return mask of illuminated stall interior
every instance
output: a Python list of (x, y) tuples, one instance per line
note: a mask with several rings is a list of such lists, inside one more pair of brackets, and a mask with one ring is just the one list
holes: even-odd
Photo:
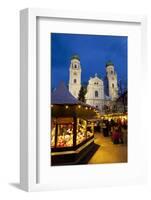
[(58, 86), (58, 88), (52, 93), (51, 100), (51, 165), (59, 165), (74, 164), (78, 164), (82, 162), (83, 158), (91, 152), (95, 152), (96, 147), (94, 143), (94, 122), (91, 122), (89, 119), (97, 116), (97, 109), (78, 100), (73, 96), (71, 94), (66, 87), (63, 82)]

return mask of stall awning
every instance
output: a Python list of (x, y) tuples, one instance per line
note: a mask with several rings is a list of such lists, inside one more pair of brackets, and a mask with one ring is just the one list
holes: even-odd
[(59, 105), (64, 104), (79, 104), (83, 103), (81, 102), (74, 97), (69, 91), (65, 85), (64, 82), (61, 82), (54, 92), (52, 93), (51, 98), (51, 104), (61, 104)]
[(96, 114), (97, 108), (93, 107), (90, 105), (84, 103), (75, 98), (68, 90), (64, 83), (65, 82), (61, 82), (54, 92), (52, 93), (51, 98), (51, 105), (53, 106), (51, 110), (52, 112), (52, 116), (56, 117), (59, 116), (65, 116), (67, 117), (74, 116), (87, 118), (96, 117)]

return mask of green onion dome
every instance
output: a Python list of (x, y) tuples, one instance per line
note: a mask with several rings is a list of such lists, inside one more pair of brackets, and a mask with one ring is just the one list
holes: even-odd
[(115, 65), (111, 62), (113, 61), (109, 61), (106, 63), (106, 67), (110, 66), (114, 66)]
[(76, 59), (80, 61), (80, 57), (78, 55), (74, 55), (70, 58), (72, 59)]

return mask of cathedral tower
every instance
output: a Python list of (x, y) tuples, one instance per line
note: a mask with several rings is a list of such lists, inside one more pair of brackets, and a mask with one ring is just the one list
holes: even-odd
[(114, 69), (114, 66), (112, 62), (108, 62), (106, 65), (106, 69), (107, 81), (107, 85), (108, 95), (110, 96), (111, 100), (116, 100), (118, 97), (118, 86), (117, 79), (117, 75)]
[(72, 95), (77, 98), (78, 98), (80, 89), (81, 87), (81, 70), (80, 59), (78, 55), (74, 55), (73, 57), (72, 55), (69, 71), (69, 90)]

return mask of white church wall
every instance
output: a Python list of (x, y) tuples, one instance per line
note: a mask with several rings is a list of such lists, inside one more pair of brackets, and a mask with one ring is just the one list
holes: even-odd
[(74, 59), (74, 55), (71, 60), (69, 71), (69, 90), (73, 96), (75, 96), (77, 99), (78, 97), (81, 86), (81, 67), (79, 58), (75, 56), (75, 57)]
[(90, 78), (87, 88), (86, 101), (86, 103), (96, 107), (100, 109), (101, 110), (103, 109), (104, 101), (104, 84), (102, 80), (101, 79), (97, 77), (97, 73), (94, 78)]
[[(104, 105), (106, 105), (106, 97), (104, 85), (104, 83), (95, 73), (95, 77), (91, 78), (93, 77), (90, 78), (87, 86), (87, 92), (85, 96), (86, 102), (88, 104), (96, 107), (102, 111), (104, 110)], [(80, 89), (81, 89), (81, 71), (82, 73), (81, 67), (80, 60), (79, 56), (75, 55), (71, 58), (71, 61), (69, 71), (69, 90), (74, 97), (78, 98)], [(108, 92), (109, 96), (107, 97), (111, 100), (109, 102), (116, 100), (118, 97), (118, 86), (117, 75), (115, 71), (114, 66), (111, 62), (108, 62), (106, 66), (106, 74), (108, 85)]]
[(118, 86), (117, 79), (117, 75), (114, 68), (114, 66), (112, 63), (106, 66), (106, 71), (107, 75), (108, 83), (109, 96), (110, 96), (112, 100), (114, 100), (118, 98)]

